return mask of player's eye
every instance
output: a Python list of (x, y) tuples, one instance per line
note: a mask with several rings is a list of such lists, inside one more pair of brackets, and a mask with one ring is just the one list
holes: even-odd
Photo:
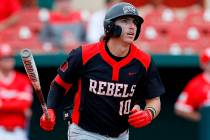
[(128, 19), (121, 19), (121, 22), (126, 23), (130, 22), (129, 21)]

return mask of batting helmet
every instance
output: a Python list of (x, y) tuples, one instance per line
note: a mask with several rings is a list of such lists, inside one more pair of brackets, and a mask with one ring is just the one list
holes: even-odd
[(201, 53), (199, 57), (200, 61), (200, 64), (205, 65), (209, 63), (210, 61), (210, 48), (205, 49), (202, 53)]
[(138, 37), (140, 33), (141, 27), (141, 25), (143, 22), (144, 21), (142, 17), (140, 17), (137, 10), (134, 6), (129, 3), (123, 2), (119, 3), (118, 3), (112, 6), (106, 13), (104, 21), (104, 28), (105, 36), (112, 37), (119, 37), (121, 35), (122, 29), (120, 26), (116, 26), (114, 23), (114, 22), (117, 18), (126, 16), (133, 17), (134, 17), (137, 22), (136, 23), (137, 29), (136, 34), (134, 39), (135, 41)]

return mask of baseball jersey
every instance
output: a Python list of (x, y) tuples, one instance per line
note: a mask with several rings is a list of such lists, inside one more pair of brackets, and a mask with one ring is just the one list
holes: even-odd
[(105, 41), (82, 46), (72, 51), (69, 55), (66, 61), (62, 64), (58, 70), (58, 75), (55, 81), (67, 89), (74, 83), (78, 83), (78, 89), (74, 99), (74, 106), (72, 116), (72, 121), (85, 130), (98, 133), (104, 135), (112, 136), (114, 134), (119, 134), (128, 129), (128, 118), (129, 112), (132, 108), (135, 102), (142, 98), (147, 99), (157, 97), (164, 93), (164, 88), (154, 63), (149, 55), (141, 51), (133, 44), (131, 44), (129, 53), (126, 57), (119, 61), (114, 60), (107, 52), (105, 48)]
[(19, 127), (24, 128), (26, 124), (25, 125), (27, 117), (26, 114), (32, 103), (32, 89), (29, 81), (27, 77), (24, 75), (18, 72), (14, 72), (10, 78), (10, 81), (6, 83), (5, 81), (8, 81), (8, 77), (7, 79), (1, 79), (0, 82), (0, 99), (2, 103), (0, 107), (0, 126), (2, 126), (6, 128), (7, 129), (14, 129), (15, 127)]
[(207, 79), (204, 74), (199, 74), (190, 81), (186, 86), (183, 91), (178, 98), (178, 99), (175, 104), (175, 108), (188, 112), (190, 112), (194, 110), (196, 110), (203, 106), (209, 99), (210, 101), (210, 80)]

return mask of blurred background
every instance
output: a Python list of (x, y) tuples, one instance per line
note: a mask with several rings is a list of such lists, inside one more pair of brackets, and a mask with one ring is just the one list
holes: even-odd
[[(188, 81), (194, 76), (202, 71), (199, 66), (198, 54), (206, 48), (210, 46), (210, 0), (123, 0), (134, 4), (139, 10), (139, 14), (143, 17), (145, 21), (142, 26), (140, 36), (136, 42), (135, 42), (141, 50), (151, 54), (157, 65), (163, 82), (166, 88), (166, 92), (162, 97), (162, 109), (161, 113), (150, 126), (137, 130), (131, 129), (130, 134), (130, 140), (136, 140), (144, 139), (151, 140), (155, 139), (160, 140), (199, 140), (198, 132), (199, 128), (199, 123), (186, 120), (175, 115), (174, 110), (174, 103)], [(26, 48), (32, 49), (39, 72), (41, 84), (45, 98), (46, 99), (49, 87), (51, 82), (56, 75), (56, 71), (58, 67), (65, 59), (68, 53), (73, 49), (78, 47), (82, 44), (96, 42), (103, 33), (103, 19), (107, 8), (119, 0), (0, 0), (0, 47), (7, 45), (11, 46), (13, 52), (17, 54), (15, 58), (16, 62), (15, 69), (21, 72), (25, 73), (19, 54), (21, 49)], [(52, 132), (46, 132), (42, 130), (39, 125), (39, 119), (41, 115), (41, 107), (35, 94), (33, 94), (34, 98), (32, 105), (32, 113), (28, 129), (29, 136), (30, 140), (42, 140), (46, 139), (55, 140), (67, 140), (67, 122), (63, 121), (62, 109), (69, 101), (65, 100), (60, 108), (60, 112), (57, 112), (57, 120), (56, 129)]]

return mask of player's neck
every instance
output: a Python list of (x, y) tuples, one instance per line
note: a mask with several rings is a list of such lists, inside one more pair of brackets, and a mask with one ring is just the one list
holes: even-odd
[(123, 41), (119, 41), (114, 39), (110, 39), (107, 43), (107, 45), (110, 51), (114, 56), (121, 57), (125, 57), (129, 52), (130, 44), (122, 42)]
[(15, 73), (13, 72), (15, 71), (4, 71), (0, 70), (0, 81), (6, 84), (11, 83), (11, 81), (13, 81)]
[(0, 77), (8, 77), (13, 74), (13, 70), (2, 70), (1, 68), (0, 73)]

